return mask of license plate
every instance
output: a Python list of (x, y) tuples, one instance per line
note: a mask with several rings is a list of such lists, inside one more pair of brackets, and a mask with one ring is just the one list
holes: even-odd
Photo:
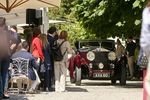
[(105, 77), (110, 77), (110, 74), (108, 73), (94, 73), (93, 76), (96, 77), (102, 77), (107, 78)]

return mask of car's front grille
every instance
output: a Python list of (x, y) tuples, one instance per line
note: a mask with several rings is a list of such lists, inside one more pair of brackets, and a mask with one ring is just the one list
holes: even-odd
[(108, 52), (95, 52), (95, 57), (94, 61), (96, 62), (103, 61), (101, 62), (106, 62), (108, 59)]
[(110, 69), (109, 64), (108, 56), (108, 52), (95, 52), (95, 57), (94, 61), (90, 62), (93, 64), (93, 70), (98, 70), (99, 68), (99, 63), (100, 63), (104, 64), (104, 68), (102, 69), (106, 70)]

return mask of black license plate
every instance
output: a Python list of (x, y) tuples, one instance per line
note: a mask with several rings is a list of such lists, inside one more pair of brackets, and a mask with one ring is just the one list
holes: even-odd
[(93, 77), (98, 78), (106, 78), (110, 77), (110, 73), (95, 73), (94, 72)]

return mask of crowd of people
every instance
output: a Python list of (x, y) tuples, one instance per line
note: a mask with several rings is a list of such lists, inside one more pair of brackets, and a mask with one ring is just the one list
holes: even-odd
[[(25, 30), (24, 32), (26, 35), (25, 40), (21, 41), (21, 37), (17, 33), (17, 29), (15, 26), (7, 27), (5, 18), (0, 17), (0, 70), (0, 99), (3, 98), (9, 98), (9, 96), (7, 92), (8, 91), (9, 77), (9, 72), (10, 68), (9, 67), (11, 60), (12, 59), (21, 57), (22, 58), (29, 59), (28, 78), (33, 82), (30, 86), (29, 91), (31, 93), (36, 93), (38, 89), (39, 90), (49, 91), (64, 92), (66, 91), (65, 86), (65, 82), (67, 71), (67, 69), (69, 65), (68, 58), (68, 54), (72, 54), (72, 49), (70, 44), (68, 40), (67, 41), (68, 35), (67, 31), (62, 30), (59, 34), (56, 27), (50, 27), (47, 32), (48, 33), (41, 33), (41, 31), (39, 27), (35, 27), (31, 29)], [(129, 71), (129, 78), (132, 79), (135, 75), (135, 73), (136, 69), (134, 64), (138, 62), (137, 58), (138, 58), (136, 53), (141, 49), (143, 52), (147, 57), (149, 60), (150, 48), (150, 40), (149, 42), (150, 37), (149, 32), (150, 34), (150, 0), (148, 0), (147, 6), (146, 7), (143, 12), (143, 18), (141, 35), (140, 42), (141, 47), (140, 49), (139, 42), (133, 42), (133, 38), (129, 36), (126, 46), (126, 48), (122, 45), (119, 39), (117, 41), (116, 55), (118, 59), (122, 54), (125, 54), (127, 58)], [(149, 90), (150, 84), (150, 62), (148, 65), (147, 74), (145, 80), (145, 87), (147, 91), (148, 95), (150, 95), (150, 88)], [(54, 56), (56, 47), (59, 47), (62, 53), (63, 58), (60, 60), (56, 60)], [(55, 87), (52, 86), (55, 84)], [(136, 57), (136, 61), (134, 60)]]
[(140, 46), (139, 45), (139, 39), (135, 39), (131, 36), (129, 37), (128, 38), (126, 42), (126, 46), (123, 46), (120, 40), (118, 38), (116, 44), (117, 44), (116, 49), (116, 55), (117, 59), (120, 59), (123, 54), (127, 59), (126, 60), (128, 66), (127, 75), (128, 79), (133, 80), (138, 79), (142, 79), (142, 68), (140, 68), (139, 59)]
[[(52, 26), (48, 29), (47, 33), (41, 33), (40, 29), (39, 27), (35, 27), (31, 29), (24, 30), (24, 34), (26, 34), (25, 40), (21, 40), (20, 36), (17, 32), (17, 28), (15, 26), (11, 26), (10, 28), (7, 27), (5, 22), (5, 18), (0, 17), (0, 32), (1, 30), (0, 37), (0, 87), (0, 98), (9, 98), (9, 96), (7, 92), (8, 90), (8, 86), (10, 78), (9, 71), (11, 70), (10, 65), (12, 59), (19, 58), (29, 59), (28, 72), (28, 76), (26, 76), (30, 79), (31, 83), (29, 89), (29, 93), (37, 93), (37, 90), (49, 91), (64, 92), (66, 91), (65, 87), (65, 83), (67, 71), (68, 65), (69, 67), (68, 60), (68, 53), (72, 54), (72, 49), (70, 44), (68, 40), (67, 41), (68, 35), (67, 31), (62, 30), (59, 34), (57, 28)], [(53, 49), (57, 47), (59, 47), (60, 51), (62, 52), (63, 56), (61, 60), (55, 60), (54, 56), (55, 50)], [(52, 86), (54, 85), (55, 87)]]
[[(143, 78), (143, 86), (144, 90), (143, 95), (143, 100), (150, 100), (150, 61), (149, 63), (150, 59), (150, 0), (147, 0), (147, 2), (146, 6), (143, 11), (142, 18), (142, 22), (141, 35), (139, 40), (134, 42), (132, 37), (129, 37), (126, 46), (126, 48), (122, 46), (122, 45), (120, 41), (121, 40), (117, 40), (117, 44), (116, 55), (118, 56), (122, 54), (125, 54), (127, 58), (129, 71), (129, 78), (132, 79), (134, 77), (138, 77), (138, 75), (136, 75), (141, 73), (137, 73), (137, 66), (139, 69), (139, 67), (143, 68), (143, 73), (142, 73), (144, 77)], [(142, 60), (143, 59), (145, 60)], [(149, 61), (146, 61), (147, 60)], [(145, 64), (142, 64), (143, 63)]]

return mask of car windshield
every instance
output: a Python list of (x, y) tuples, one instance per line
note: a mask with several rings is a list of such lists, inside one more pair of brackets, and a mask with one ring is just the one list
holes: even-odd
[(82, 50), (93, 50), (97, 48), (101, 48), (100, 47), (104, 49), (111, 50), (113, 49), (113, 43), (110, 41), (83, 41), (79, 42), (80, 44), (79, 48)]
[(86, 42), (80, 42), (80, 48), (92, 47), (96, 47), (100, 46), (100, 44), (97, 40), (96, 42), (94, 41), (90, 41)]
[(101, 48), (104, 48), (109, 50), (113, 50), (114, 47), (112, 42), (108, 41), (102, 41), (101, 44)]

